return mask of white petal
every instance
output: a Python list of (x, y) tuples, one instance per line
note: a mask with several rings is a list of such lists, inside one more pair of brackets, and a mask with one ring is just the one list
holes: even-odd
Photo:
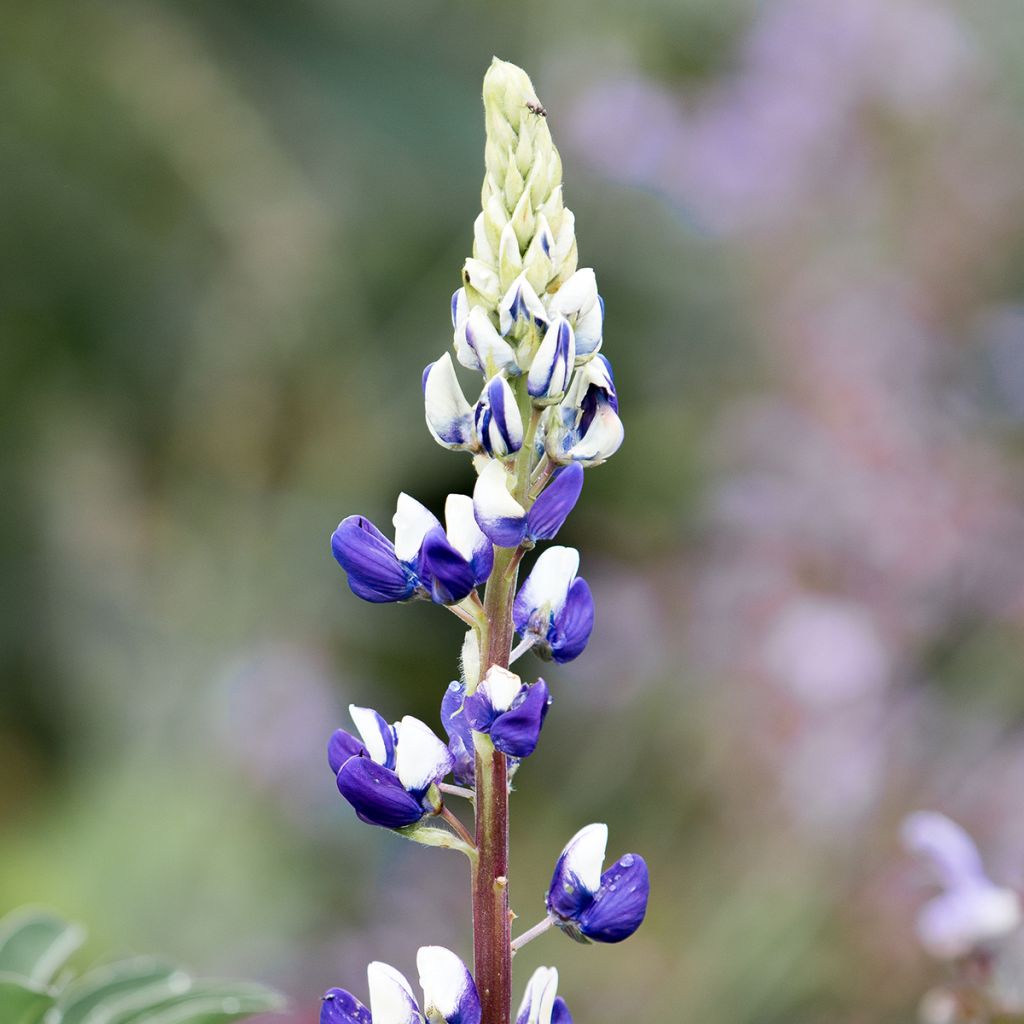
[(600, 349), (603, 331), (603, 312), (599, 302), (595, 302), (590, 309), (578, 316), (576, 323), (576, 357), (581, 359), (592, 356)]
[(464, 324), (469, 312), (468, 298), (464, 287), (459, 289), (453, 294), (451, 307), (452, 321), (453, 328), (457, 330)]
[(397, 557), (403, 561), (410, 562), (416, 558), (426, 533), (440, 524), (436, 517), (418, 501), (403, 492), (399, 496), (393, 522), (395, 529), (395, 549)]
[(493, 247), (487, 235), (485, 213), (480, 213), (474, 223), (474, 240), (473, 253), (476, 258), (491, 264), (495, 263)]
[(562, 286), (549, 301), (549, 312), (553, 315), (572, 316), (588, 312), (597, 302), (597, 293), (596, 278), (592, 268), (584, 268), (576, 271)]
[(452, 766), (452, 758), (448, 748), (424, 722), (412, 716), (405, 716), (396, 726), (397, 737), (396, 754), (396, 772), (403, 786), (410, 791), (423, 790), (446, 772), (444, 768)]
[(496, 711), (502, 712), (507, 711), (522, 689), (523, 684), (520, 677), (507, 669), (495, 665), (488, 670), (481, 684), (481, 688)]
[(458, 380), (450, 354), (446, 352), (428, 371), (424, 388), (424, 398), (427, 423), (432, 433), (439, 442), (446, 445), (455, 443), (452, 435), (459, 432), (464, 436), (472, 432), (472, 408), (465, 397)]
[(483, 307), (477, 306), (471, 310), (463, 329), (463, 333), (466, 343), (473, 351), (484, 370), (489, 374), (502, 369), (513, 369), (516, 365), (515, 354), (513, 349), (498, 333)]
[(500, 293), (500, 286), (498, 278), (493, 269), (481, 260), (470, 258), (465, 261), (463, 269), (463, 278), (487, 301), (492, 302), (496, 300)]
[(520, 591), (517, 602), (522, 602), (525, 607), (536, 610), (547, 607), (553, 613), (557, 615), (564, 605), (568, 590), (577, 574), (579, 566), (579, 552), (574, 548), (557, 545), (545, 549), (538, 558)]
[(475, 515), (478, 521), (484, 523), (510, 519), (525, 519), (526, 511), (510, 493), (507, 485), (508, 475), (500, 460), (492, 459), (485, 467), (480, 474), (474, 488), (473, 501)]
[(554, 1001), (557, 993), (558, 973), (556, 968), (539, 967), (530, 978), (516, 1020), (516, 1024), (550, 1024)]
[(474, 984), (470, 973), (460, 958), (450, 950), (439, 946), (426, 946), (418, 950), (416, 959), (420, 982), (424, 995), (424, 1010), (429, 1020), (433, 1018), (432, 1010), (437, 1012), (444, 1020), (448, 1020), (456, 1014), (466, 993)]
[(402, 974), (389, 965), (375, 960), (368, 965), (367, 971), (369, 994), (369, 1001), (373, 1024), (422, 1024), (423, 1018), (418, 1009), (411, 987)]
[(584, 437), (563, 456), (566, 459), (592, 465), (598, 464), (606, 460), (618, 450), (624, 439), (624, 430), (621, 420), (609, 404), (602, 402), (597, 409)]
[(608, 834), (607, 824), (595, 823), (582, 828), (569, 842), (563, 851), (564, 865), (592, 893), (599, 889), (601, 872), (605, 857)]
[(371, 709), (349, 704), (349, 713), (372, 760), (382, 765), (386, 764), (387, 758), (387, 748), (380, 730), (391, 727), (383, 722), (378, 714)]
[(473, 498), (467, 495), (451, 494), (446, 500), (445, 511), (446, 531), (447, 539), (465, 560), (470, 561), (478, 550), (490, 543), (479, 527), (475, 519)]

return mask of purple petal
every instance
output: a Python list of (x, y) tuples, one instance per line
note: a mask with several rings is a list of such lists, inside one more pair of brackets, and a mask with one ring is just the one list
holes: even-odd
[(348, 575), (348, 581), (351, 591), (362, 599), (375, 603), (383, 603), (407, 600), (414, 594), (417, 583), (415, 576), (398, 559), (393, 545), (369, 520), (361, 516), (350, 516), (341, 522), (332, 536), (332, 551), (335, 558)]
[(573, 1024), (572, 1016), (565, 1001), (562, 997), (556, 997), (553, 1007), (551, 1017), (551, 1024)]
[(465, 684), (454, 680), (447, 689), (441, 705), (441, 717), (442, 723), (449, 737), (449, 748), (455, 760), (453, 775), (457, 784), (473, 786), (475, 782), (475, 753), (471, 728), (462, 710), (465, 693)]
[(491, 726), (497, 717), (497, 713), (487, 696), (483, 691), (479, 689), (472, 694), (466, 697), (464, 704), (464, 719), (473, 730), (484, 733), (489, 732)]
[(578, 657), (585, 648), (594, 625), (594, 605), (590, 588), (584, 579), (578, 577), (571, 586), (564, 606), (555, 619), (548, 636), (548, 641), (551, 651), (551, 656), (557, 663), (566, 663)]
[(496, 749), (513, 757), (524, 758), (532, 754), (536, 747), (541, 729), (550, 704), (548, 687), (542, 678), (528, 687), (524, 699), (510, 710), (498, 716), (490, 728), (490, 735)]
[(424, 811), (419, 802), (404, 789), (396, 773), (368, 758), (350, 758), (342, 767), (337, 776), (337, 785), (340, 792), (352, 805), (360, 819), (368, 823), (389, 828), (399, 828), (416, 823), (423, 817)]
[(579, 928), (585, 936), (595, 941), (609, 943), (622, 941), (634, 933), (643, 921), (646, 913), (650, 888), (648, 870), (643, 858), (635, 854), (626, 854), (602, 875), (600, 887), (592, 902), (578, 918)]
[(344, 730), (339, 729), (334, 732), (329, 741), (328, 748), (328, 761), (333, 774), (337, 774), (343, 764), (351, 757), (367, 754), (365, 748), (359, 740)]
[(572, 464), (561, 469), (531, 507), (527, 519), (526, 535), (533, 540), (548, 540), (553, 539), (577, 502), (583, 486), (584, 471), (581, 465)]
[(449, 543), (443, 530), (438, 526), (427, 533), (421, 548), (420, 565), (423, 576), (430, 579), (432, 584), (432, 599), (439, 604), (452, 604), (462, 600), (473, 590), (475, 583), (474, 571), (470, 563)]
[(344, 989), (332, 988), (323, 996), (320, 1015), (320, 1024), (372, 1024), (370, 1011), (355, 997)]

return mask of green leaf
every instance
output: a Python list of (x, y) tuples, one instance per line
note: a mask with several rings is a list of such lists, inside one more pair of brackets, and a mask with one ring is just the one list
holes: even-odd
[(144, 986), (134, 991), (122, 993), (98, 1004), (81, 1020), (81, 1024), (140, 1024), (223, 1024), (257, 1014), (281, 1009), (284, 1005), (281, 997), (275, 992), (257, 984), (243, 982), (193, 981), (181, 972), (175, 972), (162, 982)]
[(39, 1024), (48, 1010), (54, 1005), (54, 998), (44, 987), (28, 982), (21, 978), (0, 973), (0, 1020), (5, 1024)]
[(48, 912), (29, 907), (13, 912), (0, 921), (0, 972), (16, 976), (38, 985), (48, 984), (84, 940), (85, 932), (80, 926), (68, 923)]
[[(91, 1012), (99, 1007), (104, 1013), (120, 999), (159, 998), (166, 996), (174, 983), (169, 980), (176, 975), (187, 984), (187, 978), (174, 967), (151, 957), (139, 957), (131, 959), (106, 963), (93, 968), (67, 985), (59, 996), (57, 1002), (60, 1024), (83, 1024), (95, 1016)], [(139, 993), (151, 993), (143, 998)]]

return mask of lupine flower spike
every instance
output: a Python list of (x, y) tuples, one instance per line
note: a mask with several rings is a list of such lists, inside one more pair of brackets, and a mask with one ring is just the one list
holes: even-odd
[[(582, 655), (594, 626), (594, 602), (575, 548), (553, 545), (541, 551), (518, 587), (523, 556), (556, 537), (582, 494), (585, 471), (606, 461), (624, 441), (617, 389), (603, 347), (605, 311), (593, 269), (579, 267), (574, 214), (564, 205), (561, 162), (543, 109), (524, 70), (495, 59), (484, 78), (485, 174), (472, 246), (451, 301), (452, 349), (428, 364), (421, 377), (425, 424), (436, 444), (469, 457), (473, 493), (448, 496), (443, 525), (430, 510), (405, 492), (398, 497), (392, 541), (364, 516), (348, 516), (331, 535), (332, 551), (356, 597), (376, 604), (425, 599), (452, 610), (467, 626), (458, 675), (444, 693), (439, 712), (447, 744), (425, 722), (407, 715), (392, 725), (369, 707), (350, 706), (355, 732), (338, 729), (329, 740), (328, 761), (339, 791), (362, 821), (392, 830), (417, 842), (462, 850), (472, 861), (475, 982), (457, 955), (436, 945), (420, 949), (417, 961), (424, 998), (420, 1004), (404, 976), (381, 962), (369, 966), (369, 1009), (345, 989), (331, 989), (323, 999), (322, 1024), (511, 1024), (512, 954), (555, 925), (580, 941), (617, 942), (633, 934), (645, 915), (649, 884), (643, 858), (629, 853), (602, 874), (607, 826), (590, 825), (571, 840), (557, 863), (542, 922), (511, 942), (507, 835), (512, 774), (536, 751), (552, 700), (546, 679), (523, 680), (508, 667), (528, 650), (559, 664)], [(526, 989), (515, 1024), (572, 1024), (553, 966), (537, 969)], [(476, 828), (467, 828), (445, 800), (467, 797)]]

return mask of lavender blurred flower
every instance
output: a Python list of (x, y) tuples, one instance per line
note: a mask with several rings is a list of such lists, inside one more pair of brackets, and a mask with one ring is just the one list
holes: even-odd
[(454, 759), (449, 749), (424, 722), (407, 715), (400, 722), (390, 725), (374, 710), (351, 705), (349, 711), (359, 733), (359, 738), (341, 729), (336, 730), (328, 743), (328, 760), (339, 790), (363, 821), (386, 828), (403, 828), (417, 823), (427, 815), (438, 813), (441, 807), (440, 795), (434, 786), (452, 770)]
[(459, 957), (448, 949), (438, 946), (426, 946), (417, 951), (417, 966), (424, 995), (422, 1011), (406, 978), (391, 966), (381, 962), (372, 962), (367, 969), (370, 1008), (365, 1007), (355, 996), (343, 989), (331, 988), (323, 997), (319, 1024), (424, 1024), (424, 1018), (434, 1024), (480, 1024), (482, 1015), (480, 1000), (472, 976)]
[(968, 834), (952, 820), (937, 812), (921, 811), (906, 817), (902, 827), (903, 842), (908, 851), (930, 860), (943, 891), (923, 906), (917, 921), (918, 936), (927, 951), (938, 958), (953, 959), (966, 955), (987, 942), (1004, 937), (1018, 928), (1022, 921), (1020, 896), (1012, 890), (996, 886), (986, 875), (976, 846)]
[(619, 942), (631, 936), (645, 919), (649, 893), (649, 876), (645, 861), (638, 854), (626, 854), (602, 874), (609, 828), (604, 824), (591, 824), (580, 830), (567, 844), (557, 862), (546, 899), (547, 909), (561, 929), (578, 941)]

